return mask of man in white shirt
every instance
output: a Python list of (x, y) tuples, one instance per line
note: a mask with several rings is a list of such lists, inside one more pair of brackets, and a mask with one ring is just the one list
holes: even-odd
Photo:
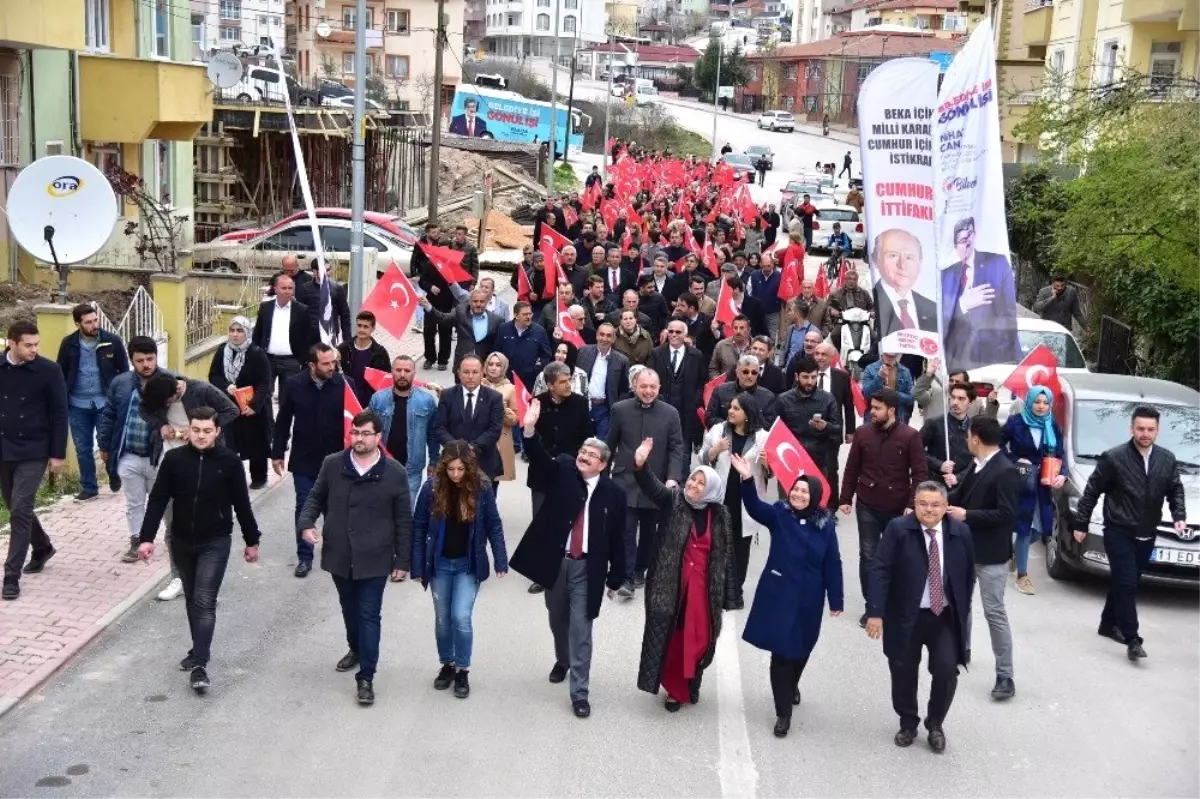
[(483, 277), (478, 281), (477, 288), (485, 292), (487, 297), (487, 302), (485, 308), (487, 311), (496, 315), (504, 322), (511, 321), (512, 317), (510, 306), (495, 295), (495, 287), (494, 280), (489, 277)]
[(577, 360), (577, 367), (588, 373), (588, 397), (591, 408), (591, 416), (597, 438), (603, 439), (607, 437), (611, 406), (627, 392), (629, 385), (629, 362), (625, 355), (613, 349), (617, 330), (612, 321), (605, 321), (598, 324), (596, 330), (596, 344), (582, 347)]
[(307, 306), (293, 299), (295, 292), (295, 281), (285, 273), (275, 277), (275, 296), (262, 303), (252, 335), (252, 342), (265, 350), (272, 368), (273, 380), (278, 379), (281, 400), (286, 380), (300, 372), (310, 344)]
[(599, 614), (605, 587), (610, 600), (625, 577), (625, 560), (623, 538), (626, 499), (623, 491), (605, 474), (611, 451), (603, 441), (589, 437), (574, 458), (563, 453), (552, 459), (541, 444), (536, 428), (541, 403), (534, 399), (523, 421), (525, 445), (531, 459), (547, 476), (547, 498), (532, 521), (510, 561), (510, 568), (546, 588), (545, 598), (555, 649), (555, 663), (548, 677), (551, 683), (561, 683), (570, 675), (570, 696), (575, 717), (583, 719), (590, 716), (589, 684), (592, 649), (592, 623)]

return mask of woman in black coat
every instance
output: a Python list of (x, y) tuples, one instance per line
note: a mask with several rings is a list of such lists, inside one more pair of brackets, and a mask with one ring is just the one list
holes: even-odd
[[(250, 341), (251, 324), (246, 317), (237, 316), (230, 323), (227, 342), (220, 345), (214, 353), (210, 366), (208, 381), (218, 389), (226, 392), (242, 409), (241, 416), (224, 433), (227, 445), (239, 454), (241, 459), (249, 461), (250, 489), (258, 489), (266, 486), (272, 422), (271, 369), (265, 350)], [(237, 389), (253, 388), (253, 398), (244, 406), (237, 402)]]
[(704, 465), (693, 470), (682, 487), (666, 488), (651, 471), (643, 468), (652, 448), (652, 439), (646, 439), (634, 454), (635, 480), (646, 496), (665, 513), (659, 543), (649, 571), (645, 595), (645, 621), (637, 688), (656, 695), (660, 683), (667, 693), (665, 708), (670, 712), (678, 711), (683, 701), (698, 702), (702, 671), (711, 663), (720, 632), (722, 610), (732, 608), (736, 593), (732, 525), (728, 509), (723, 505), (724, 485), (715, 471)]

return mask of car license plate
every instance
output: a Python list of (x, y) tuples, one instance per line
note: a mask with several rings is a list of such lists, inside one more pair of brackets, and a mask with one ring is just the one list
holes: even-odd
[(1154, 563), (1164, 563), (1180, 565), (1200, 565), (1200, 552), (1196, 551), (1156, 548), (1151, 555), (1150, 561)]

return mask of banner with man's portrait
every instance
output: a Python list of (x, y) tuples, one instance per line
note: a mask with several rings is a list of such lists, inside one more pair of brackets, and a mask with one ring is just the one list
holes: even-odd
[(937, 246), (945, 356), (950, 373), (992, 364), (1016, 364), (1022, 359), (1016, 328), (1016, 302), (1013, 270), (1010, 263), (1004, 199), (995, 55), (990, 21), (984, 19), (946, 71), (938, 97), (937, 114), (934, 125), (938, 151), (935, 161)]
[(873, 70), (861, 87), (858, 103), (861, 157), (863, 167), (866, 223), (869, 237), (867, 244), (880, 353), (904, 353), (930, 358), (941, 357), (936, 259), (933, 115), (937, 97), (938, 66), (927, 59), (906, 58), (888, 61)]

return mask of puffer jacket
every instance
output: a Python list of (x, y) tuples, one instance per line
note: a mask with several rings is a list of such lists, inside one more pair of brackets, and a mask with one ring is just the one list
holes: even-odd
[(1186, 521), (1185, 494), (1175, 456), (1167, 449), (1156, 446), (1151, 450), (1149, 475), (1141, 455), (1131, 439), (1128, 443), (1111, 448), (1101, 455), (1077, 506), (1074, 521), (1076, 530), (1086, 530), (1100, 495), (1105, 495), (1103, 514), (1103, 527), (1135, 536), (1153, 535), (1162, 520), (1161, 508), (1165, 498), (1173, 521)]

